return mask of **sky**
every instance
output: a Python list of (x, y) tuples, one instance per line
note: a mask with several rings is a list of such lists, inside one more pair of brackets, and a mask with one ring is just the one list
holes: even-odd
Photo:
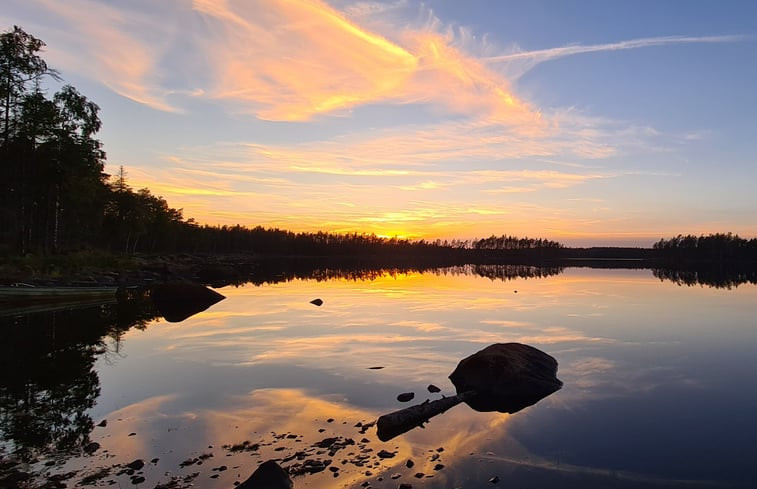
[(648, 246), (666, 236), (728, 232), (754, 238), (757, 231), (757, 1), (678, 1), (398, 0), (380, 1), (316, 0), (2, 0), (0, 27), (4, 32), (17, 25), (47, 43), (43, 56), (72, 85), (100, 106), (103, 128), (98, 135), (107, 153), (106, 173), (115, 174), (122, 165), (133, 189), (146, 187), (200, 223), (274, 227), (297, 231), (361, 232), (418, 239), (471, 239), (503, 234), (554, 239), (572, 246)]

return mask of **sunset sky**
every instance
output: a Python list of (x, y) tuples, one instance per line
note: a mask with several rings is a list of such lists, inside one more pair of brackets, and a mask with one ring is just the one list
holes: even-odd
[(757, 237), (757, 1), (523, 1), (173, 0), (2, 0), (0, 28), (4, 32), (16, 25), (46, 42), (45, 58), (65, 79), (100, 106), (103, 128), (99, 136), (108, 155), (107, 173), (123, 165), (132, 188), (146, 187), (201, 223), (259, 225), (302, 231), (363, 232), (414, 238), (471, 238), (504, 234), (555, 239), (570, 245), (649, 245), (663, 236), (731, 231), (747, 237)]

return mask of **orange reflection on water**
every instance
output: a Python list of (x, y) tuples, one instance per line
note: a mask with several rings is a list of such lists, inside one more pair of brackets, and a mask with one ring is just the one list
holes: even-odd
[[(307, 459), (325, 461), (338, 468), (336, 477), (331, 470), (294, 477), (295, 487), (329, 488), (336, 487), (358, 487), (365, 481), (375, 484), (378, 479), (389, 480), (399, 475), (397, 483), (414, 481), (416, 472), (432, 478), (437, 486), (446, 480), (446, 473), (438, 464), (450, 467), (460, 458), (471, 460), (492, 455), (482, 452), (482, 447), (498, 443), (498, 455), (513, 461), (531, 459), (528, 451), (513, 439), (502, 445), (511, 416), (497, 413), (476, 413), (462, 405), (430, 421), (425, 430), (417, 429), (383, 444), (376, 438), (374, 426), (363, 430), (361, 425), (372, 423), (381, 413), (352, 406), (335, 396), (326, 399), (313, 396), (300, 389), (261, 389), (233, 399), (231, 405), (220, 409), (177, 410), (177, 395), (156, 396), (130, 405), (108, 414), (108, 426), (95, 431), (93, 439), (102, 445), (103, 460), (124, 465), (136, 459), (157, 460), (142, 469), (151, 483), (173, 476), (182, 477), (199, 471), (195, 484), (201, 487), (230, 487), (236, 481), (245, 480), (264, 460), (275, 459), (284, 467), (293, 467)], [(331, 453), (313, 445), (332, 437), (352, 441)], [(382, 451), (393, 453), (391, 458), (383, 458), (377, 454)], [(406, 465), (408, 459), (415, 463), (410, 469)], [(301, 460), (296, 458), (297, 453), (306, 454)], [(95, 468), (86, 468), (83, 473), (91, 473)], [(233, 451), (232, 446), (249, 448)]]

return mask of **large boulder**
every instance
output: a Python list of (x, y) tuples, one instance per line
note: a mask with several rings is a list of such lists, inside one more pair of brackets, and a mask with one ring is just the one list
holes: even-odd
[(553, 357), (533, 347), (517, 343), (499, 343), (491, 345), (461, 361), (449, 377), (456, 389), (470, 407), (478, 411), (497, 411), (505, 413), (513, 413), (532, 405), (561, 388), (563, 384), (556, 376), (558, 364)]

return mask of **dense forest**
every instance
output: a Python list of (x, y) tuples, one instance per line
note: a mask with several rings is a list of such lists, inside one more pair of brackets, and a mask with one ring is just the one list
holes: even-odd
[(668, 239), (662, 239), (653, 245), (653, 249), (662, 257), (669, 261), (680, 262), (720, 262), (727, 261), (731, 262), (752, 261), (757, 257), (757, 238), (745, 239), (730, 233), (717, 233), (705, 236), (681, 235)]
[[(381, 260), (421, 259), (442, 264), (516, 262), (531, 263), (539, 261), (631, 258), (637, 260), (689, 261), (694, 260), (733, 260), (754, 262), (757, 255), (757, 239), (745, 240), (730, 234), (703, 236), (681, 236), (656, 243), (653, 249), (603, 248), (569, 249), (555, 241), (503, 235), (471, 240), (434, 241), (385, 238), (367, 234), (301, 233), (260, 227), (201, 225), (146, 188), (135, 190), (129, 186), (126, 172), (122, 166), (116, 175), (107, 175), (104, 170), (106, 154), (96, 135), (101, 127), (98, 105), (71, 86), (62, 83), (62, 76), (40, 56), (45, 43), (15, 25), (12, 30), (0, 34), (0, 256), (54, 255), (81, 250), (131, 254), (138, 253), (249, 253), (261, 255), (327, 257), (369, 257)], [(60, 89), (50, 95), (48, 87), (59, 85)]]

